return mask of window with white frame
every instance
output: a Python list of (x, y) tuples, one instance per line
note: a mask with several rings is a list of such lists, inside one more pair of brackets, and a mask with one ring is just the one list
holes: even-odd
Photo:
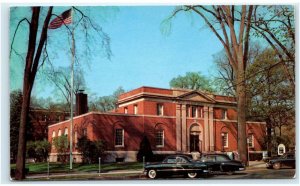
[(162, 116), (163, 114), (163, 105), (161, 104), (157, 104), (157, 115)]
[(74, 133), (74, 138), (75, 148), (78, 148), (78, 135), (76, 130)]
[(64, 133), (64, 135), (68, 136), (68, 128), (66, 126)]
[(115, 129), (115, 146), (124, 146), (124, 129)]
[(254, 146), (254, 138), (253, 134), (249, 134), (248, 136), (247, 143), (248, 141), (248, 146), (249, 148), (253, 148)]
[(56, 137), (56, 132), (54, 130), (52, 133), (52, 139)]
[(58, 136), (61, 136), (61, 129), (59, 129), (58, 132)]
[(164, 147), (164, 130), (158, 130), (156, 133), (156, 139), (155, 137), (156, 141), (156, 147)]
[(124, 113), (127, 114), (128, 114), (128, 108), (126, 106), (124, 109)]
[(134, 105), (134, 114), (138, 114), (138, 105)]
[(222, 109), (221, 112), (221, 119), (227, 120), (227, 109)]
[(228, 133), (227, 132), (223, 132), (221, 133), (222, 139), (222, 145), (224, 148), (228, 148)]

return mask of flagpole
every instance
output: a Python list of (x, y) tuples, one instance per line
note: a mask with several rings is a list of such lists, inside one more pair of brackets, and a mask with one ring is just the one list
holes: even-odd
[[(74, 77), (74, 68), (75, 52), (75, 48), (74, 31), (74, 26), (72, 28), (72, 50), (71, 69), (71, 96), (70, 100), (71, 106), (70, 121), (71, 119), (70, 126), (70, 160), (70, 170), (72, 170), (73, 160), (72, 152), (73, 150), (73, 95)], [(72, 24), (74, 25), (73, 21), (73, 8), (72, 6), (71, 14)]]

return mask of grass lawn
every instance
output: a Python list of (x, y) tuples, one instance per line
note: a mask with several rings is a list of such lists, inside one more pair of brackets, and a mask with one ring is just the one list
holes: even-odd
[[(101, 172), (105, 172), (115, 170), (138, 170), (143, 168), (143, 164), (139, 162), (124, 162), (120, 163), (111, 163), (101, 164)], [(94, 172), (99, 170), (99, 165), (97, 164), (87, 164), (73, 163), (73, 168), (71, 172)], [(47, 173), (48, 167), (47, 163), (27, 163), (25, 167), (30, 169), (29, 170), (29, 174), (42, 173)], [(60, 163), (50, 163), (50, 173), (70, 172), (69, 165), (69, 163), (64, 164)], [(15, 164), (11, 164), (11, 168), (13, 169), (17, 166)]]

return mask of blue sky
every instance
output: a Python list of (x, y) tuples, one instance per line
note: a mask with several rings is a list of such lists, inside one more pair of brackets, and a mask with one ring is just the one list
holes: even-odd
[[(174, 10), (174, 6), (142, 7), (130, 6), (132, 7), (96, 7), (90, 8), (88, 13), (93, 20), (104, 29), (102, 30), (107, 33), (111, 39), (111, 48), (113, 55), (110, 61), (103, 56), (100, 45), (97, 41), (90, 41), (89, 44), (92, 50), (90, 62), (86, 62), (84, 55), (79, 56), (79, 61), (84, 69), (88, 92), (97, 94), (99, 96), (109, 95), (120, 86), (127, 90), (133, 89), (142, 86), (152, 86), (156, 87), (169, 88), (169, 82), (172, 78), (190, 71), (199, 71), (208, 76), (214, 73), (212, 55), (222, 50), (221, 44), (209, 29), (204, 24), (198, 16), (180, 13), (172, 20), (172, 26), (170, 34), (163, 34), (161, 30), (161, 24)], [(54, 66), (61, 67), (70, 65), (70, 58), (68, 37), (64, 28), (49, 31), (48, 53)], [(21, 88), (22, 82), (22, 73), (24, 67), (19, 57), (13, 55), (11, 59), (11, 89)], [(39, 73), (33, 93), (39, 97), (47, 97), (52, 95), (54, 87), (51, 83), (46, 83), (42, 80), (43, 74)], [(15, 41), (18, 52), (26, 54), (26, 37), (28, 33), (26, 26), (22, 26)], [(30, 18), (30, 11), (19, 9), (11, 11), (11, 29), (10, 36), (11, 38), (16, 25), (15, 17), (26, 15)], [(85, 45), (81, 39), (83, 32), (76, 30), (75, 38), (78, 38), (76, 45), (79, 53), (85, 50)], [(54, 7), (54, 13), (58, 14), (68, 8), (65, 7)]]

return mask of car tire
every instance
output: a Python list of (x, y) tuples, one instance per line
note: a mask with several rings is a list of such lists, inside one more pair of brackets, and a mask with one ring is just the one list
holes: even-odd
[(191, 172), (193, 173), (189, 173), (186, 175), (190, 178), (194, 178), (197, 177), (197, 173), (195, 172)]
[(278, 162), (273, 165), (273, 169), (278, 170), (281, 168), (280, 162), (279, 164)]
[(234, 173), (234, 171), (227, 171), (226, 174), (229, 175), (233, 175)]
[(147, 176), (151, 179), (155, 179), (157, 176), (157, 171), (153, 169), (152, 169), (148, 171)]

